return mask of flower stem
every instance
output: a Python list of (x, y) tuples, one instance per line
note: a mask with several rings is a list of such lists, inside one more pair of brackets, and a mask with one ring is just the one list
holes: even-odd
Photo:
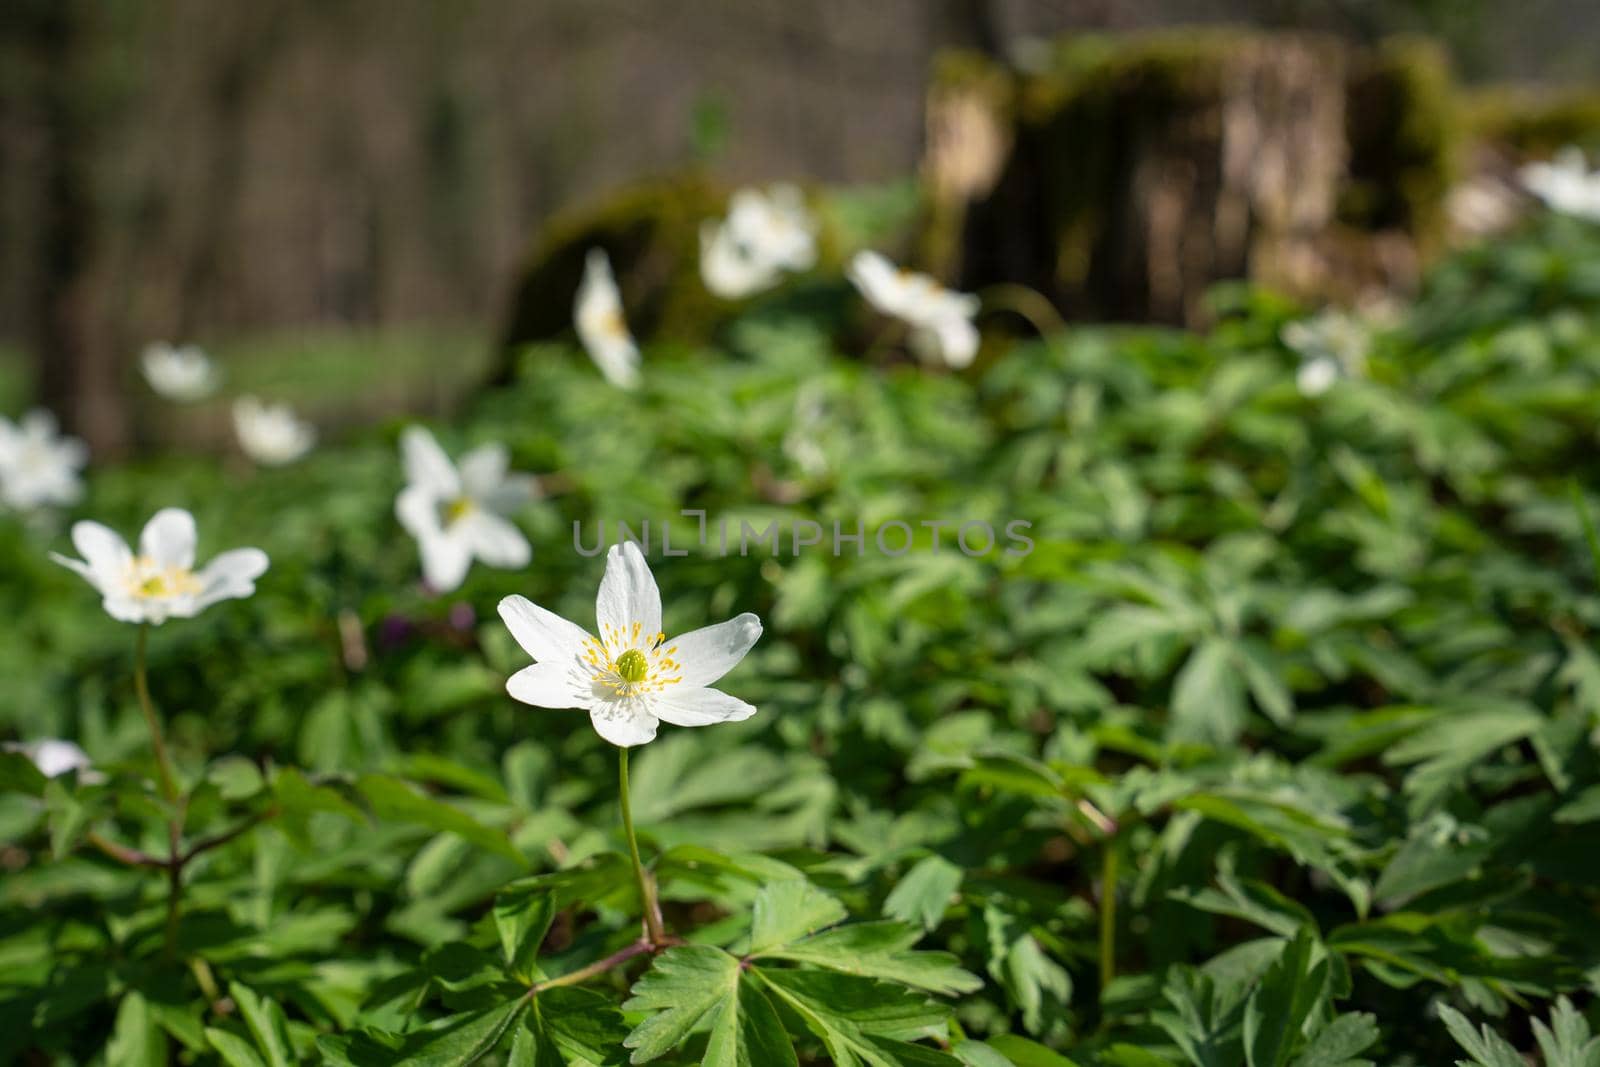
[(1102, 999), (1115, 976), (1116, 905), (1119, 871), (1119, 859), (1118, 838), (1113, 836), (1105, 839), (1102, 873), (1099, 937), (1099, 955), (1100, 989)]
[(151, 701), (147, 680), (146, 653), (148, 634), (148, 624), (140, 624), (136, 644), (135, 685), (139, 703), (151, 735), (152, 745), (157, 763), (162, 793), (169, 805), (177, 802), (178, 792), (167, 749), (161, 724)]
[(643, 867), (638, 849), (632, 817), (628, 771), (628, 748), (619, 746), (619, 790), (621, 814), (633, 869), (639, 889), (641, 904), (648, 941), (653, 945), (661, 945), (666, 939), (659, 907), (653, 886)]
[(1022, 318), (1043, 338), (1047, 338), (1053, 333), (1066, 331), (1065, 321), (1049, 300), (1032, 288), (1014, 283), (999, 283), (985, 289), (979, 294), (987, 311), (1011, 311)]
[(611, 970), (634, 958), (651, 952), (654, 948), (649, 941), (641, 939), (610, 956), (564, 975), (541, 982), (530, 987), (528, 995), (535, 996), (548, 989), (578, 984), (591, 978)]

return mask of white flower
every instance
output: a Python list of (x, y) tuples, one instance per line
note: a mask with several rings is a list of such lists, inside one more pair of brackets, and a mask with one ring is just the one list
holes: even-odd
[(798, 391), (791, 423), (782, 440), (782, 450), (806, 475), (817, 476), (827, 472), (828, 462), (819, 438), (825, 425), (827, 411), (824, 396), (814, 383), (807, 383)]
[(661, 604), (657, 585), (641, 552), (632, 542), (611, 548), (595, 606), (600, 638), (517, 595), (501, 600), (498, 611), (518, 643), (538, 662), (509, 678), (506, 691), (520, 702), (551, 709), (580, 708), (588, 711), (594, 728), (605, 740), (624, 748), (652, 741), (660, 721), (688, 727), (743, 720), (755, 714), (757, 708), (708, 686), (736, 666), (763, 632), (759, 618), (750, 613), (667, 640), (661, 630)]
[(143, 376), (154, 391), (167, 399), (182, 402), (195, 402), (215, 393), (220, 377), (214, 364), (197, 345), (176, 346), (163, 342), (148, 345), (142, 354), (140, 364)]
[(1364, 372), (1370, 339), (1368, 328), (1356, 315), (1330, 308), (1311, 318), (1287, 324), (1281, 331), (1282, 341), (1300, 356), (1301, 363), (1297, 373), (1297, 384), (1302, 394), (1309, 397), (1324, 394), (1339, 378), (1358, 376)]
[(741, 189), (732, 197), (727, 218), (720, 222), (707, 221), (700, 230), (701, 275), (709, 291), (723, 299), (737, 300), (775, 286), (786, 272), (808, 271), (816, 262), (815, 223), (807, 211), (801, 191), (792, 185), (782, 184), (770, 187), (765, 193), (755, 189)]
[(1561, 150), (1551, 162), (1532, 162), (1519, 169), (1519, 178), (1524, 186), (1554, 211), (1594, 221), (1600, 221), (1600, 171), (1589, 171), (1583, 150), (1570, 146)]
[(581, 342), (593, 361), (612, 384), (625, 389), (635, 388), (639, 381), (639, 349), (624, 320), (620, 294), (613, 275), (608, 257), (604, 250), (596, 248), (588, 251), (584, 277), (576, 295), (574, 310), (575, 326)]
[(943, 362), (954, 369), (971, 364), (978, 348), (979, 336), (973, 320), (981, 304), (977, 296), (946, 289), (929, 275), (899, 268), (878, 252), (863, 251), (854, 258), (848, 271), (850, 279), (867, 301), (880, 311), (905, 322), (911, 329), (910, 342), (912, 349), (920, 359)]
[(54, 778), (74, 770), (81, 772), (80, 778), (90, 779), (91, 761), (82, 748), (71, 741), (55, 739), (42, 739), (37, 741), (18, 743), (8, 743), (0, 747), (6, 751), (19, 753), (27, 757), (46, 778)]
[(87, 446), (76, 438), (60, 434), (54, 416), (46, 410), (36, 409), (26, 414), (17, 425), (0, 416), (0, 500), (11, 507), (23, 510), (52, 505), (71, 505), (82, 496), (82, 487), (78, 472), (87, 463)]
[(426, 429), (414, 425), (403, 432), (401, 441), (407, 484), (396, 500), (396, 513), (403, 526), (418, 542), (426, 582), (436, 591), (447, 592), (460, 587), (474, 557), (495, 568), (525, 567), (531, 558), (531, 546), (519, 529), (503, 516), (535, 496), (535, 484), (530, 476), (508, 474), (508, 453), (503, 445), (489, 443), (465, 454), (457, 468)]
[(146, 524), (139, 538), (139, 550), (136, 555), (116, 532), (97, 522), (81, 521), (72, 526), (71, 538), (82, 560), (51, 553), (51, 559), (79, 573), (101, 592), (106, 612), (120, 621), (159, 624), (169, 618), (187, 618), (222, 600), (247, 597), (255, 591), (254, 581), (268, 569), (268, 557), (258, 548), (239, 548), (222, 553), (197, 572), (194, 568), (197, 534), (192, 514), (176, 507), (159, 510)]
[(315, 441), (315, 429), (310, 423), (297, 417), (287, 405), (268, 405), (248, 395), (236, 401), (233, 407), (233, 419), (240, 446), (251, 460), (265, 466), (282, 466), (296, 461), (309, 452)]

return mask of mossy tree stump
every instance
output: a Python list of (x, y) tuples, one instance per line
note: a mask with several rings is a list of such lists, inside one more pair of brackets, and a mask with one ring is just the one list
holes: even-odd
[(1076, 317), (1195, 324), (1205, 319), (1204, 294), (1219, 280), (1248, 278), (1310, 298), (1414, 281), (1417, 251), (1437, 228), (1450, 178), (1455, 136), (1448, 106), (1448, 71), (1437, 53), (1421, 46), (1362, 52), (1328, 37), (1217, 31), (1068, 39), (1028, 73), (1014, 73), (1010, 97), (994, 88), (995, 68), (974, 58), (940, 64), (930, 96), (930, 110), (967, 87), (973, 97), (1010, 102), (989, 110), (1007, 128), (1009, 151), (991, 190), (962, 204), (936, 181), (927, 182), (932, 225), (948, 227), (922, 241), (930, 265), (967, 289), (1004, 281), (1031, 285)]

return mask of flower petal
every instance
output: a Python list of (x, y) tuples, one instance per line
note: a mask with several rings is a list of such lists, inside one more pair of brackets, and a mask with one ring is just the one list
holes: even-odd
[(480, 509), (459, 521), (460, 533), (466, 540), (473, 554), (489, 566), (510, 569), (525, 567), (531, 559), (532, 551), (529, 542), (515, 525), (500, 516)]
[(651, 713), (662, 720), (679, 726), (692, 727), (745, 720), (754, 715), (757, 710), (754, 706), (718, 690), (709, 688), (684, 688), (673, 685), (657, 696), (651, 702)]
[(509, 452), (502, 443), (490, 443), (471, 450), (462, 456), (459, 465), (459, 474), (464, 493), (475, 500), (480, 499), (491, 492), (505, 479), (509, 466)]
[(686, 633), (668, 642), (668, 647), (677, 649), (672, 657), (681, 665), (682, 685), (689, 687), (705, 686), (717, 680), (739, 663), (763, 632), (759, 618), (752, 613), (745, 613), (733, 619)]
[(503, 598), (498, 606), (499, 613), (517, 643), (534, 659), (541, 662), (562, 660), (577, 656), (591, 636), (581, 627), (533, 603), (519, 594)]
[(188, 511), (177, 508), (164, 508), (156, 513), (145, 526), (140, 537), (140, 554), (160, 566), (187, 570), (193, 568), (197, 536), (194, 518)]
[(441, 533), (419, 537), (418, 542), (424, 578), (428, 586), (436, 592), (449, 592), (459, 588), (469, 571), (472, 558), (471, 550), (465, 538), (455, 535), (453, 531), (446, 531)]
[(597, 733), (605, 740), (620, 747), (631, 747), (648, 743), (655, 738), (659, 722), (656, 716), (647, 711), (637, 699), (611, 702), (597, 702), (590, 709), (591, 722)]
[(97, 522), (85, 520), (74, 524), (71, 531), (71, 538), (75, 547), (86, 564), (98, 575), (117, 574), (124, 570), (132, 558), (132, 553), (126, 542), (113, 530)]
[(396, 497), (396, 516), (404, 529), (414, 537), (420, 539), (439, 534), (442, 530), (439, 514), (440, 499), (433, 489), (423, 485), (409, 484)]
[(265, 552), (256, 548), (239, 548), (222, 553), (209, 562), (199, 575), (203, 588), (194, 603), (195, 612), (221, 600), (248, 597), (255, 592), (254, 582), (268, 569), (269, 561)]
[(403, 462), (408, 484), (429, 489), (435, 496), (449, 499), (461, 494), (461, 480), (456, 468), (428, 430), (420, 426), (409, 426), (401, 434), (401, 443)]
[(592, 702), (579, 674), (568, 664), (553, 660), (540, 662), (516, 672), (506, 683), (507, 693), (516, 700), (533, 706), (550, 709), (587, 708)]
[(633, 647), (633, 626), (638, 623), (641, 640), (650, 641), (661, 629), (661, 601), (658, 587), (639, 547), (631, 541), (610, 547), (606, 570), (597, 596), (596, 613), (602, 639), (614, 653)]

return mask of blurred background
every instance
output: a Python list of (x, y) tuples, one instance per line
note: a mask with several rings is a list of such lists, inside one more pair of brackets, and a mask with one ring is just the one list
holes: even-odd
[[(638, 0), (257, 0), (9, 0), (0, 7), (0, 411), (42, 402), (106, 457), (162, 436), (137, 410), (134, 360), (150, 340), (195, 341), (220, 355), (238, 386), (306, 404), (323, 423), (446, 403), (497, 371), (500, 349), (547, 333), (572, 298), (539, 270), (550, 225), (646, 177), (699, 174), (716, 190), (771, 179), (901, 190), (911, 206), (896, 250), (955, 283), (1029, 283), (1075, 318), (1193, 321), (1196, 289), (1231, 274), (1261, 276), (1316, 297), (1360, 298), (1365, 282), (1401, 291), (1438, 238), (1449, 193), (1479, 173), (1502, 173), (1517, 160), (1600, 129), (1600, 100), (1582, 89), (1600, 73), (1600, 9), (1589, 0), (963, 0), (690, 0), (669, 4)], [(1229, 226), (1229, 171), (1271, 167), (1270, 179), (1244, 178), (1242, 242), (1207, 235), (1196, 280), (1155, 278), (1150, 265), (1166, 257), (1152, 212)], [(1101, 176), (1073, 195), (1140, 203), (1109, 209), (1075, 266), (1062, 267), (1077, 214), (1041, 217), (1039, 203), (1086, 167)], [(1132, 44), (1097, 138), (1062, 119), (1065, 84), (1081, 91), (1122, 40)], [(1172, 46), (1192, 36), (1223, 88), (1149, 94), (1151, 63), (1189, 64)], [(1220, 152), (1220, 189), (1145, 180)], [(1150, 31), (1198, 24), (1234, 28), (1151, 37)], [(1298, 245), (1262, 244), (1262, 230), (1294, 231)], [(1110, 262), (1103, 250), (1132, 245), (1145, 251)], [(621, 264), (627, 295), (647, 286)], [(190, 430), (223, 432), (220, 414)], [(1253, 88), (1228, 88), (1235, 68)], [(1322, 238), (1343, 226), (1337, 252)]]

